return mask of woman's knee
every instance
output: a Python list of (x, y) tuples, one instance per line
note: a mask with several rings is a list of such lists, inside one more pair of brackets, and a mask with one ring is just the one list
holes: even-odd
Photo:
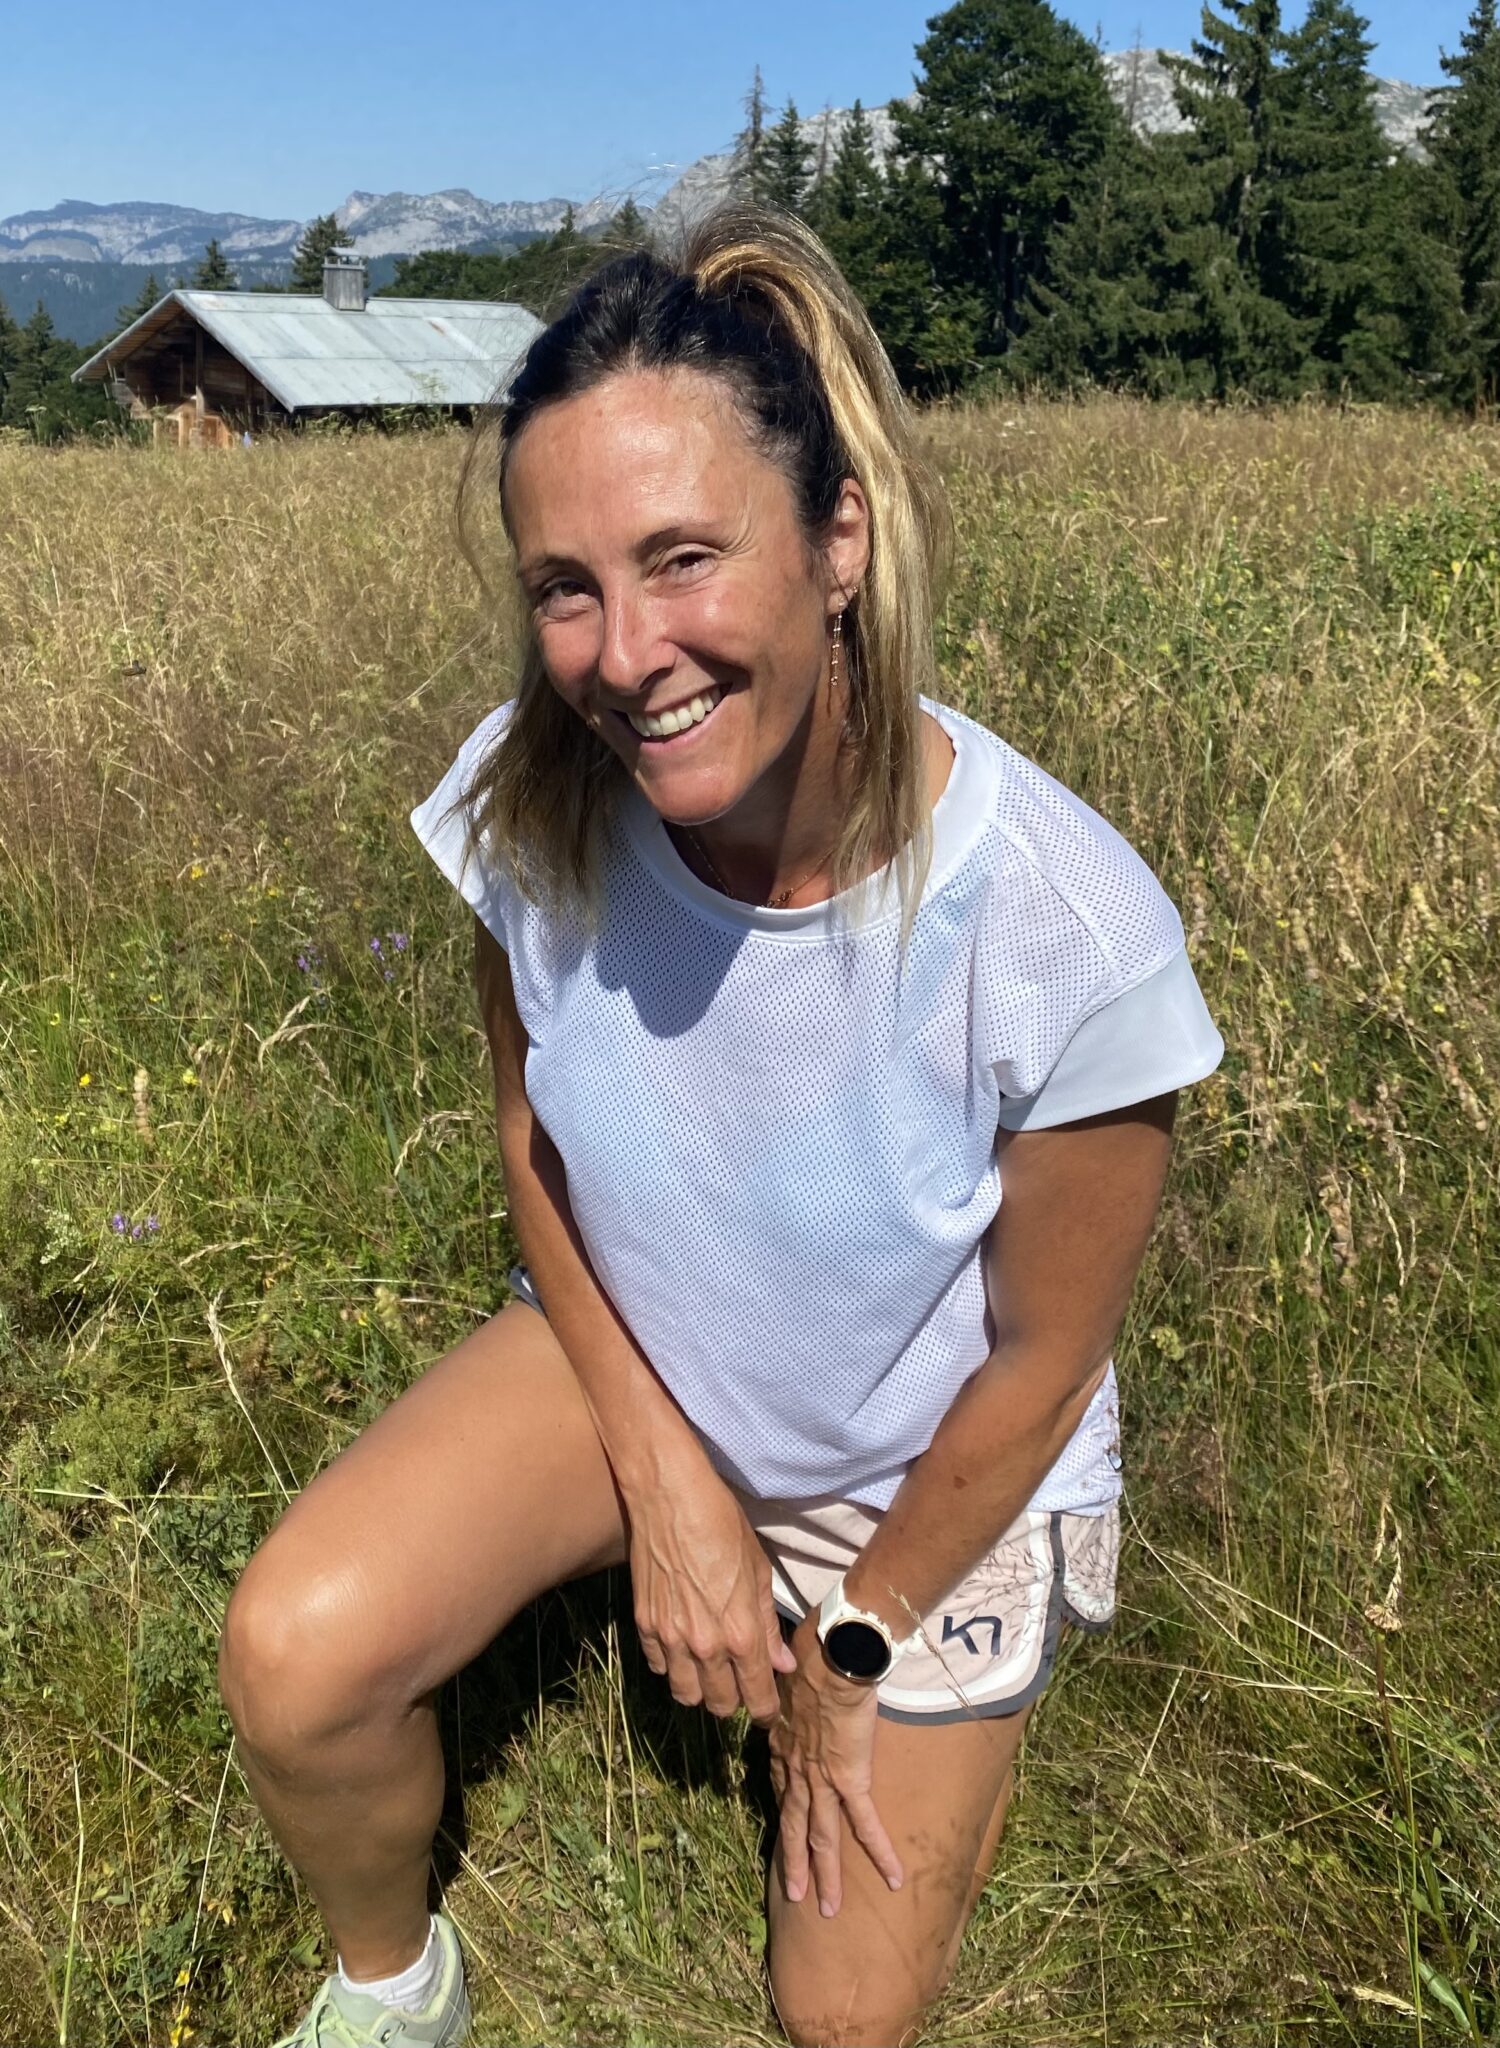
[(791, 2048), (908, 2048), (919, 2039), (924, 2018), (944, 1988), (937, 1965), (915, 1981), (906, 1970), (890, 1974), (884, 1967), (848, 1976), (778, 1960), (773, 1947), (769, 1969), (772, 2003)]
[(290, 1767), (351, 1730), (408, 1709), (422, 1688), (413, 1679), (413, 1664), (402, 1643), (374, 1617), (370, 1600), (361, 1596), (357, 1566), (284, 1565), (271, 1538), (243, 1571), (228, 1604), (219, 1642), (218, 1673), (220, 1693), (240, 1740), (265, 1767)]

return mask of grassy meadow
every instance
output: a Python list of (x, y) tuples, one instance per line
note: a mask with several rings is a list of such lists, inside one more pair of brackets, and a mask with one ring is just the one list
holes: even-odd
[[(1500, 2034), (1500, 1146), (1494, 1091), (1500, 1075), (1500, 431), (1409, 414), (1200, 412), (1104, 403), (940, 411), (929, 418), (960, 524), (954, 588), (942, 626), (945, 692), (1096, 804), (1147, 856), (1181, 909), (1197, 973), (1229, 1048), (1219, 1073), (1183, 1096), (1169, 1194), (1118, 1347), (1129, 1484), (1118, 1626), (1101, 1642), (1072, 1639), (1028, 1736), (1007, 1841), (928, 2039), (1003, 2044), (1481, 2043)], [(178, 2047), (270, 2041), (333, 1967), (319, 1919), (248, 1800), (216, 1689), (216, 1637), (233, 1580), (288, 1498), (433, 1359), (502, 1303), (511, 1253), (464, 910), (419, 850), (405, 818), (482, 710), (509, 694), (506, 635), (454, 545), (460, 434), (316, 437), (219, 456), (0, 444), (0, 2042)], [(774, 2044), (761, 1964), (766, 1769), (742, 1725), (678, 1709), (640, 1657), (620, 1574), (539, 1602), (446, 1690), (450, 1800), (434, 1858), (468, 1948), (479, 2041)]]

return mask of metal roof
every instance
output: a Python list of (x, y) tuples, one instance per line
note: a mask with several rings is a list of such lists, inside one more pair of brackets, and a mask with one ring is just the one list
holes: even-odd
[(320, 295), (284, 293), (230, 292), (182, 289), (171, 292), (73, 372), (74, 381), (100, 381), (171, 323), (182, 308), (253, 374), (285, 408), (482, 404), (507, 382), (542, 323), (520, 305), (478, 301), (370, 297), (362, 309), (338, 310)]

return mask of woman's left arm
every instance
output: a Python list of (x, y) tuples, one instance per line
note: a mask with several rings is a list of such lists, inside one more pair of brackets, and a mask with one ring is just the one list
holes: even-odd
[[(936, 1607), (1017, 1518), (1075, 1430), (1104, 1376), (1156, 1215), (1169, 1162), (1176, 1090), (1146, 1101), (1068, 1124), (998, 1136), (1002, 1199), (986, 1243), (986, 1283), (996, 1331), (990, 1354), (960, 1390), (924, 1452), (914, 1460), (873, 1536), (845, 1577), (846, 1598), (883, 1619), (899, 1640)], [(782, 1835), (789, 1896), (799, 1898), (813, 1877), (825, 1913), (839, 1904), (837, 1804), (842, 1802), (858, 1837), (889, 1881), (900, 1882), (899, 1863), (869, 1799), (869, 1763), (874, 1731), (874, 1698), (834, 1673), (823, 1658), (813, 1612), (792, 1638), (799, 1669), (790, 1682), (792, 1713), (773, 1737), (782, 1794)]]
[(914, 1461), (882, 1521), (846, 1578), (846, 1597), (882, 1617), (899, 1638), (934, 1607), (1015, 1521), (1072, 1435), (1104, 1377), (1160, 1203), (1170, 1152), (1176, 1090), (1150, 1100), (1063, 1126), (999, 1134), (1002, 1199), (985, 1245), (987, 1289), (996, 1327), (992, 1350), (951, 1404), (925, 1452)]

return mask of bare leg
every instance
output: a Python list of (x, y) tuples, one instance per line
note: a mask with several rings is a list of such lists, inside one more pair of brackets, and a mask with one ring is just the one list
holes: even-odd
[(427, 1875), (444, 1789), (436, 1705), (442, 1682), (480, 1653), (522, 1606), (547, 1588), (627, 1557), (626, 1524), (608, 1462), (573, 1371), (542, 1315), (513, 1303), (433, 1364), (294, 1499), (245, 1569), (229, 1603), (220, 1650), (220, 1682), (248, 1783), (285, 1855), (306, 1880), (347, 1970), (360, 1978), (394, 1973), (417, 1959), (428, 1935)]
[(901, 1858), (907, 1881), (892, 1894), (845, 1823), (841, 1827), (842, 1905), (832, 1920), (821, 1917), (815, 1886), (796, 1904), (787, 1900), (779, 1844), (769, 1881), (770, 1971), (774, 2002), (790, 2042), (818, 2048), (904, 2048), (916, 2038), (925, 2011), (947, 1982), (970, 1914), (988, 1875), (1003, 1828), (1015, 1760), (1030, 1707), (1011, 1715), (929, 1727), (883, 1720), (877, 1722), (873, 1792), (876, 1806)]

